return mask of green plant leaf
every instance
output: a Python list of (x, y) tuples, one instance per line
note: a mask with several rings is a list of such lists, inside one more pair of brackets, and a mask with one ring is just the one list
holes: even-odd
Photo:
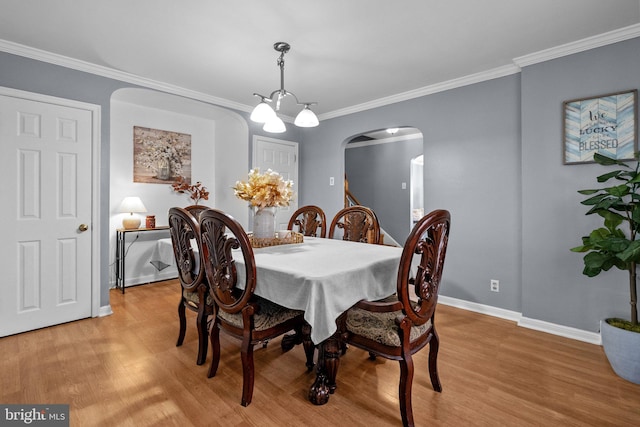
[(636, 263), (640, 261), (640, 241), (632, 241), (625, 250), (618, 254), (618, 258), (625, 262), (636, 262)]
[(628, 194), (629, 194), (630, 189), (629, 188), (626, 184), (621, 184), (621, 185), (604, 189), (607, 193), (617, 197), (622, 197)]
[(599, 176), (597, 177), (597, 181), (600, 182), (605, 182), (612, 178), (618, 177), (621, 173), (621, 171), (617, 170)]
[(625, 163), (621, 161), (607, 157), (598, 153), (594, 153), (594, 161), (599, 164), (606, 166), (609, 166), (617, 164), (617, 165), (622, 166), (629, 168), (629, 166)]

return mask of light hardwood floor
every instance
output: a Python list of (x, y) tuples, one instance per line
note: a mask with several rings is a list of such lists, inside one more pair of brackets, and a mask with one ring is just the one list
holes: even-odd
[[(401, 426), (397, 396), (399, 363), (382, 359), (369, 361), (365, 352), (351, 347), (341, 360), (337, 390), (325, 406), (314, 406), (305, 397), (315, 375), (306, 372), (302, 346), (282, 355), (278, 340), (255, 351), (256, 378), (253, 403), (247, 408), (240, 406), (242, 378), (238, 343), (222, 334), (222, 355), (217, 377), (206, 378), (210, 354), (204, 366), (195, 365), (197, 346), (194, 316), (189, 312), (187, 335), (183, 347), (175, 347), (178, 329), (177, 310), (179, 287), (177, 282), (167, 281), (127, 289), (126, 295), (111, 290), (112, 316), (78, 321), (0, 339), (0, 403), (69, 403), (71, 426), (136, 426), (157, 425), (200, 426)], [(640, 387), (617, 377), (610, 368), (601, 347), (518, 327), (512, 322), (440, 305), (435, 323), (441, 339), (439, 369), (443, 393), (434, 393), (427, 374), (427, 350), (416, 356), (416, 375), (413, 386), (414, 415), (418, 426), (640, 426)]]

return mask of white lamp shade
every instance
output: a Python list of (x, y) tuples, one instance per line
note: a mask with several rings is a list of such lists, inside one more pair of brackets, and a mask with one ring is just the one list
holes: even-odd
[(119, 211), (129, 213), (136, 213), (147, 212), (146, 208), (139, 197), (126, 197), (121, 203)]
[(264, 124), (263, 129), (264, 131), (272, 133), (282, 133), (286, 131), (286, 127), (284, 123), (280, 118), (275, 115), (271, 119)]
[(122, 224), (124, 229), (136, 229), (140, 227), (141, 221), (140, 217), (138, 215), (134, 215), (134, 213), (146, 212), (147, 211), (144, 205), (139, 197), (126, 197), (122, 202), (120, 206), (120, 212), (130, 213), (123, 217)]
[(265, 123), (272, 118), (276, 116), (276, 114), (272, 107), (263, 101), (258, 104), (253, 110), (250, 117), (251, 120), (258, 123)]
[(300, 112), (295, 119), (294, 124), (299, 127), (315, 127), (319, 125), (319, 121), (315, 113), (311, 110), (306, 105)]

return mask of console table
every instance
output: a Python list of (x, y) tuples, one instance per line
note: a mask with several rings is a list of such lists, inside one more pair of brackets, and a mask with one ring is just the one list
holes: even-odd
[(130, 229), (118, 228), (116, 231), (116, 288), (121, 288), (123, 295), (125, 292), (125, 259), (126, 255), (125, 250), (126, 233), (144, 233), (157, 231), (168, 230), (170, 226), (158, 226), (154, 228), (144, 228)]

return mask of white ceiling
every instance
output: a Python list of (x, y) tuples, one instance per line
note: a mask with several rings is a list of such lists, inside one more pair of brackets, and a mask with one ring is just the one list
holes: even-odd
[(285, 57), (285, 88), (296, 94), (300, 101), (318, 101), (313, 108), (323, 119), (424, 94), (447, 85), (460, 85), (474, 77), (516, 73), (526, 58), (535, 61), (536, 56), (546, 52), (546, 58), (640, 35), (640, 0), (404, 0), (400, 1), (360, 0), (50, 0), (43, 1), (0, 0), (0, 50), (130, 80), (142, 79), (158, 87), (247, 111), (256, 103), (252, 92), (267, 94), (281, 86), (273, 43), (281, 40), (291, 44), (291, 50)]

